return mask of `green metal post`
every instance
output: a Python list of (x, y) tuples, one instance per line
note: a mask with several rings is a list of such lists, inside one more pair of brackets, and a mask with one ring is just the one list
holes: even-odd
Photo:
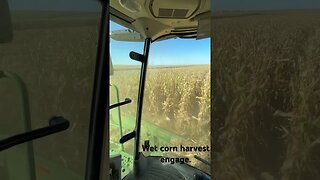
[[(122, 125), (121, 112), (120, 107), (121, 106), (117, 107), (118, 115), (119, 124), (120, 136), (121, 137), (123, 136)], [(116, 98), (118, 104), (120, 101), (119, 90), (117, 86), (113, 84), (110, 84), (111, 87), (115, 87), (114, 88), (116, 92)], [(124, 151), (124, 145), (122, 144), (121, 143), (122, 151)]]

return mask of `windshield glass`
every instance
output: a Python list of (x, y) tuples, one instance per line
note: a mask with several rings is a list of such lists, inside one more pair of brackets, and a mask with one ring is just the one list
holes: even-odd
[[(132, 102), (128, 104), (110, 110), (110, 144), (110, 155), (112, 156), (120, 153), (122, 157), (122, 178), (132, 169), (133, 162), (132, 162), (134, 150), (134, 140), (129, 141), (122, 145), (119, 142), (121, 136), (133, 131), (135, 127), (137, 102), (139, 85), (141, 63), (130, 58), (128, 54), (132, 51), (142, 54), (143, 52), (144, 42), (136, 42), (118, 41), (110, 38), (110, 48), (111, 60), (113, 67), (113, 72), (110, 76), (110, 105), (123, 101), (127, 98), (131, 98)], [(128, 29), (110, 20), (110, 31), (124, 30)], [(118, 36), (120, 39), (127, 35), (120, 32)]]
[[(211, 167), (193, 158), (195, 154), (210, 163), (210, 66), (210, 39), (197, 40), (195, 39), (172, 39), (153, 43), (151, 47), (149, 61), (146, 83), (144, 102), (142, 126), (142, 134), (141, 145), (144, 141), (149, 140), (150, 144), (158, 147), (158, 151), (154, 152), (146, 151), (139, 149), (146, 155), (161, 155), (171, 158), (165, 161), (168, 163), (175, 163), (172, 158), (181, 157), (186, 157), (190, 160), (189, 164), (209, 173)], [(201, 150), (188, 150), (187, 147), (200, 147), (206, 147)]]
[[(193, 39), (171, 39), (152, 43), (151, 46), (147, 72), (142, 118), (140, 150), (146, 156), (161, 156), (171, 158), (189, 158), (188, 164), (209, 173), (211, 167), (193, 157), (196, 155), (210, 163), (210, 48), (210, 39), (199, 40)], [(129, 58), (129, 52), (134, 51), (142, 54), (144, 43), (140, 42), (118, 41), (111, 39), (111, 58), (113, 66), (113, 73), (110, 77), (110, 105), (123, 101), (126, 98), (130, 98), (133, 102), (110, 110), (110, 155), (122, 154), (122, 178), (133, 168), (134, 140), (127, 141), (123, 146), (118, 142), (121, 136), (133, 131), (135, 127), (141, 63), (133, 60)], [(146, 140), (149, 140), (150, 145), (158, 147), (157, 151), (150, 152), (143, 149), (142, 146)], [(111, 21), (111, 31), (123, 29), (128, 29)], [(181, 150), (181, 145), (184, 148), (197, 147), (201, 146), (202, 150)], [(177, 150), (162, 150), (160, 147), (166, 148), (177, 147)], [(172, 163), (170, 159), (166, 163)], [(117, 39), (121, 39), (120, 34)]]

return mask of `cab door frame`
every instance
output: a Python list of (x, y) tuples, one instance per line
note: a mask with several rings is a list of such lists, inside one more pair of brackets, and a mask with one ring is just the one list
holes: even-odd
[(109, 108), (109, 96), (108, 98), (109, 90), (109, 63), (110, 51), (109, 32), (110, 26), (109, 22), (110, 18), (110, 12), (109, 8), (110, 0), (100, 0), (102, 7), (102, 12), (101, 16), (99, 37), (96, 61), (95, 71), (93, 92), (91, 106), (90, 124), (89, 135), (89, 139), (87, 151), (86, 171), (85, 178), (87, 180), (97, 180), (108, 179), (109, 171), (109, 165), (107, 159), (109, 159), (109, 147), (108, 143), (109, 137), (109, 113), (107, 113)]

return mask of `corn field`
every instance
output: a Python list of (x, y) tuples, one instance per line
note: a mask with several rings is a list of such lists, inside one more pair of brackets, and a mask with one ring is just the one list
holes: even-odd
[(320, 11), (315, 11), (287, 12), (275, 12), (263, 13), (253, 16), (213, 20), (212, 56), (213, 88), (213, 129), (215, 149), (214, 170), (216, 179), (237, 180), (257, 179), (272, 180), (276, 179), (283, 180), (313, 180), (320, 179), (320, 78), (319, 74), (320, 62)]
[[(169, 67), (165, 68), (150, 68), (147, 73), (143, 110), (143, 122), (147, 121), (160, 127), (175, 133), (179, 135), (189, 137), (192, 141), (173, 141), (169, 143), (179, 146), (180, 144), (196, 146), (203, 145), (210, 145), (210, 65), (202, 65), (200, 66)], [(117, 85), (120, 91), (120, 100), (126, 97), (130, 97), (133, 101), (129, 106), (123, 106), (121, 111), (128, 113), (134, 116), (136, 112), (136, 107), (139, 79), (139, 69), (131, 70), (122, 70), (118, 68), (110, 79), (111, 83)], [(175, 157), (181, 155), (190, 157), (196, 154), (205, 159), (210, 159), (210, 152), (196, 152), (188, 153), (178, 152), (175, 154), (169, 153), (168, 156)], [(209, 167), (194, 160), (193, 165), (205, 170), (209, 171)]]

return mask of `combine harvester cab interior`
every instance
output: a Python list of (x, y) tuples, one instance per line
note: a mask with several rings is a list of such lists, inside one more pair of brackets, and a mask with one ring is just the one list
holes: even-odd
[[(112, 179), (142, 179), (210, 179), (210, 175), (203, 171), (186, 163), (179, 163), (161, 162), (160, 158), (164, 157), (164, 153), (158, 151), (147, 156), (141, 151), (141, 146), (148, 146), (149, 141), (144, 141), (147, 137), (151, 142), (160, 141), (169, 145), (172, 139), (193, 141), (186, 136), (179, 135), (167, 129), (149, 122), (144, 121), (143, 114), (143, 108), (147, 108), (144, 104), (147, 75), (148, 64), (153, 61), (149, 54), (153, 43), (160, 41), (166, 41), (177, 38), (186, 39), (203, 39), (209, 37), (210, 19), (210, 1), (202, 0), (197, 1), (171, 0), (143, 0), (125, 1), (110, 1), (110, 18), (112, 23), (122, 27), (122, 29), (112, 30), (110, 34), (111, 41), (140, 43), (140, 48), (143, 42), (143, 50), (141, 53), (133, 51), (127, 53), (131, 60), (139, 63), (136, 67), (139, 71), (139, 81), (137, 89), (137, 97), (121, 97), (126, 99), (122, 102), (119, 97), (119, 92), (127, 90), (117, 87), (117, 83), (112, 81), (112, 76), (122, 73), (127, 73), (116, 67), (112, 67), (114, 73), (110, 76), (110, 100), (115, 99), (110, 106), (110, 128), (119, 129), (114, 131), (110, 130), (111, 176)], [(122, 109), (126, 106), (134, 106), (136, 104), (136, 110), (131, 117)], [(208, 167), (210, 159), (203, 159), (200, 157), (195, 157)], [(125, 144), (135, 142), (130, 145), (134, 151), (127, 150)], [(117, 60), (111, 53), (113, 63), (109, 64), (115, 65)], [(134, 67), (124, 67), (132, 70), (133, 72)], [(111, 52), (113, 47), (111, 44)], [(148, 137), (148, 132), (151, 132)]]
[[(35, 0), (27, 4), (16, 1), (0, 0), (0, 94), (4, 95), (0, 102), (0, 115), (5, 118), (0, 120), (0, 180), (7, 180), (79, 180), (83, 179), (90, 180), (100, 179), (125, 180), (169, 179), (204, 180), (211, 179), (208, 171), (183, 162), (183, 157), (173, 156), (169, 158), (179, 159), (180, 163), (161, 162), (160, 158), (167, 157), (166, 153), (160, 152), (146, 153), (141, 150), (142, 145), (147, 146), (156, 143), (169, 145), (174, 141), (199, 143), (186, 134), (180, 134), (162, 126), (158, 123), (146, 120), (144, 114), (147, 87), (157, 85), (148, 82), (149, 63), (153, 61), (149, 54), (154, 43), (169, 41), (175, 39), (187, 39), (200, 40), (209, 38), (210, 28), (210, 0), (120, 0), (81, 2), (74, 4), (73, 0), (64, 0), (65, 5), (45, 0), (42, 4)], [(130, 90), (134, 95), (123, 96), (124, 88), (115, 77), (121, 73), (118, 67), (119, 56), (112, 56), (113, 48), (108, 46), (109, 41), (129, 43), (138, 43), (140, 47), (128, 46), (133, 48), (125, 54), (136, 66), (124, 68), (138, 72), (129, 80), (137, 85)], [(210, 170), (210, 157), (193, 156), (197, 161)], [(106, 164), (106, 143), (110, 145), (110, 163)], [(109, 31), (109, 24), (116, 25), (117, 29)], [(133, 106), (133, 114), (124, 108)], [(106, 123), (105, 116), (110, 117), (109, 127)], [(195, 128), (199, 125), (190, 123), (189, 127)], [(109, 132), (110, 141), (106, 142)], [(207, 98), (201, 102), (209, 102)], [(205, 76), (208, 80), (209, 71)], [(208, 92), (209, 86), (204, 91)], [(110, 83), (106, 83), (109, 77)]]

